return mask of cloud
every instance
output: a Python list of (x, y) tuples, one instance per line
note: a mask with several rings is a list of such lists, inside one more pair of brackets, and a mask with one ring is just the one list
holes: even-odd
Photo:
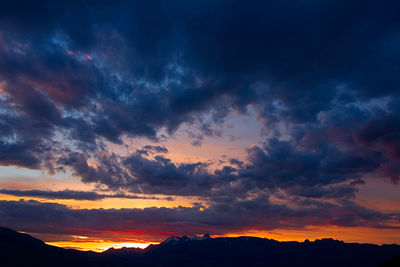
[(187, 207), (164, 208), (124, 209), (71, 209), (64, 205), (52, 203), (43, 203), (35, 201), (0, 201), (0, 225), (12, 227), (18, 230), (36, 233), (69, 234), (91, 236), (108, 236), (122, 233), (126, 236), (132, 235), (145, 237), (149, 240), (156, 240), (172, 234), (203, 234), (207, 232), (213, 234), (224, 234), (236, 231), (244, 230), (248, 227), (255, 229), (297, 229), (313, 225), (335, 225), (347, 227), (358, 226), (365, 226), (381, 228), (398, 229), (393, 223), (399, 223), (399, 214), (384, 214), (361, 207), (352, 203), (344, 202), (340, 204), (334, 204), (311, 201), (306, 207), (292, 208), (279, 204), (274, 204), (265, 199), (255, 199), (232, 203), (220, 203), (207, 208), (201, 206)]
[[(293, 141), (282, 141), (272, 138), (266, 141), (262, 147), (253, 145), (247, 149), (248, 159), (246, 163), (233, 158), (230, 162), (233, 166), (224, 165), (212, 170), (206, 162), (180, 163), (173, 162), (167, 156), (158, 154), (150, 154), (142, 148), (127, 156), (120, 156), (101, 152), (94, 156), (97, 160), (95, 165), (89, 163), (86, 154), (73, 152), (65, 155), (59, 159), (59, 164), (70, 167), (76, 176), (80, 177), (83, 182), (106, 186), (112, 190), (127, 190), (134, 193), (174, 195), (203, 197), (212, 202), (224, 197), (234, 201), (238, 199), (261, 194), (266, 190), (272, 193), (280, 190), (290, 194), (303, 197), (333, 199), (353, 198), (358, 191), (354, 182), (361, 179), (366, 175), (376, 172), (389, 171), (382, 166), (385, 160), (380, 154), (363, 149), (363, 147), (346, 145), (342, 148), (327, 143), (318, 150), (312, 150), (304, 149), (304, 143), (297, 143)], [(390, 173), (385, 175), (390, 178)]]
[[(82, 7), (74, 3), (63, 3), (57, 6), (42, 0), (32, 9), (29, 3), (6, 1), (1, 23), (3, 27), (0, 69), (2, 79), (8, 82), (4, 90), (9, 93), (8, 101), (16, 104), (11, 109), (47, 124), (50, 132), (56, 130), (52, 126), (60, 126), (70, 132), (73, 139), (89, 142), (101, 137), (120, 144), (122, 135), (156, 137), (159, 129), (164, 126), (172, 133), (181, 123), (197, 121), (203, 112), (210, 110), (217, 114), (216, 121), (227, 115), (228, 108), (221, 112), (221, 103), (227, 103), (232, 109), (243, 110), (250, 104), (254, 105), (263, 119), (270, 121), (283, 119), (292, 122), (303, 123), (315, 120), (319, 112), (330, 109), (339, 88), (358, 97), (398, 97), (396, 67), (398, 31), (390, 27), (397, 18), (398, 5), (394, 0), (381, 5), (371, 2), (362, 8), (355, 3), (330, 2), (315, 4), (300, 2), (288, 9), (284, 3), (259, 3), (245, 7), (239, 2), (217, 4), (210, 1), (190, 5), (184, 2), (166, 2), (162, 4), (152, 1), (146, 4), (117, 2), (112, 8), (103, 3)], [(341, 97), (341, 101), (353, 101), (348, 97)], [(148, 22), (149, 11), (155, 19)], [(341, 12), (340, 20), (336, 13)]]
[(258, 180), (262, 184), (266, 186), (282, 186), (301, 185), (306, 186), (330, 184), (336, 183), (352, 179), (359, 178), (362, 174), (369, 173), (379, 168), (380, 157), (374, 159), (372, 155), (365, 151), (350, 150), (343, 152), (337, 148), (328, 144), (319, 151), (305, 150), (288, 141), (281, 141), (274, 139), (269, 139), (263, 149), (257, 146), (253, 146), (248, 149), (249, 160), (251, 164), (242, 170), (240, 175), (251, 177)]
[[(104, 153), (97, 153), (98, 163), (94, 166), (90, 166), (88, 159), (84, 154), (74, 152), (61, 157), (58, 162), (63, 165), (71, 167), (75, 175), (81, 177), (82, 181), (88, 183), (96, 183), (105, 185), (112, 189), (123, 189), (138, 193), (154, 194), (151, 192), (157, 192), (161, 194), (174, 195), (192, 195), (203, 194), (210, 189), (225, 181), (208, 172), (206, 163), (199, 162), (195, 163), (183, 163), (175, 164), (169, 159), (160, 155), (155, 155), (153, 159), (145, 157), (144, 149), (141, 149), (128, 156), (124, 157), (113, 154), (109, 155)], [(221, 174), (220, 178), (224, 178)]]
[(137, 150), (137, 153), (148, 155), (150, 153), (168, 153), (168, 149), (164, 147), (160, 146), (145, 145), (141, 150)]
[(91, 191), (76, 191), (67, 189), (59, 191), (34, 190), (20, 190), (0, 189), (0, 194), (4, 194), (23, 197), (36, 197), (50, 199), (62, 199), (85, 200), (99, 200), (107, 198), (116, 198), (139, 199), (161, 199), (172, 200), (172, 198), (163, 198), (147, 196), (142, 196), (122, 194), (99, 194), (95, 192)]

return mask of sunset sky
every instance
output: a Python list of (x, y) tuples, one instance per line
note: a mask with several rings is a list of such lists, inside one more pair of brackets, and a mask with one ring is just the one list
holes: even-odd
[(99, 251), (112, 247), (140, 246), (161, 242), (172, 235), (201, 235), (208, 233), (215, 237), (249, 235), (284, 240), (303, 240), (330, 237), (348, 242), (400, 243), (400, 1), (319, 1), (313, 0), (285, 1), (150, 0), (142, 1), (5, 1), (1, 2), (0, 15), (0, 225), (28, 233), (52, 245)]

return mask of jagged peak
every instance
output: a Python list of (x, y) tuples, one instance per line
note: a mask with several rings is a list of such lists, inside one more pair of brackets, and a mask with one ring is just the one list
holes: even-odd
[(170, 244), (187, 241), (200, 241), (208, 239), (211, 239), (211, 237), (209, 234), (205, 234), (202, 236), (191, 236), (189, 237), (185, 235), (186, 236), (180, 236), (182, 237), (176, 236), (171, 236), (161, 243), (162, 244)]

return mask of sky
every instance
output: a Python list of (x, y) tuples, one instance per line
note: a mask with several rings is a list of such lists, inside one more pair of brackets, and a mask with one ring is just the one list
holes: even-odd
[(396, 1), (319, 1), (311, 0), (289, 1), (180, 1), (35, 1), (5, 0), (0, 11), (0, 225), (30, 234), (52, 245), (98, 251), (111, 247), (138, 246), (161, 242), (171, 235), (201, 235), (207, 233), (215, 237), (248, 235), (284, 240), (303, 240), (330, 237), (348, 242), (375, 243), (400, 243), (400, 3)]

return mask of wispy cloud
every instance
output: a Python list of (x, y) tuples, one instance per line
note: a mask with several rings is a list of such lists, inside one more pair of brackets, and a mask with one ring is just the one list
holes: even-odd
[(173, 197), (166, 197), (166, 198), (151, 196), (143, 196), (123, 194), (101, 194), (91, 191), (79, 191), (69, 190), (53, 191), (47, 190), (49, 191), (43, 190), (20, 190), (0, 189), (0, 194), (4, 194), (23, 197), (34, 197), (50, 199), (63, 199), (86, 200), (99, 200), (107, 198), (115, 198), (138, 199), (143, 199), (166, 200), (173, 200)]

